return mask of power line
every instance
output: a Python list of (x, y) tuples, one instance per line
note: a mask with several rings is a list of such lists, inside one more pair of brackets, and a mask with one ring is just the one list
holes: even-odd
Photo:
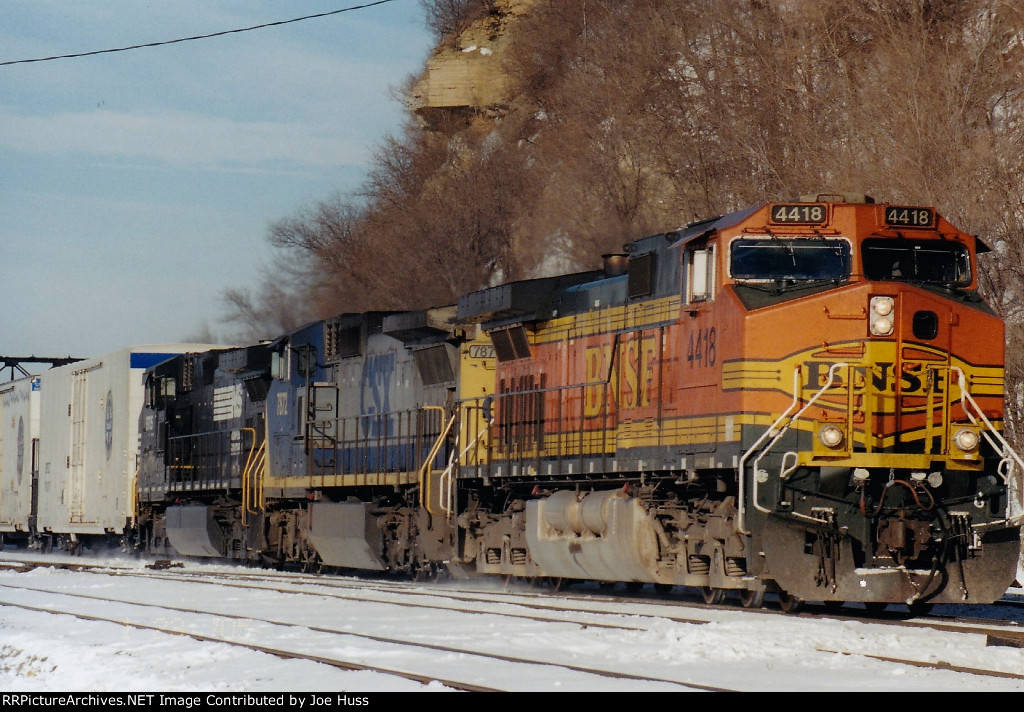
[(30, 59), (7, 61), (0, 62), (0, 66), (50, 61), (54, 60), (75, 58), (154, 47), (210, 38), (288, 24), (313, 19), (321, 18), (355, 10), (364, 9), (395, 1), (393, 0), (377, 0), (377, 1), (327, 12), (247, 27), (194, 36), (116, 48)]

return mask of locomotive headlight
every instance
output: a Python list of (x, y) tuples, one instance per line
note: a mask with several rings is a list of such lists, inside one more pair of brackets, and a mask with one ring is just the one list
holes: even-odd
[(871, 299), (871, 308), (874, 313), (880, 316), (887, 316), (892, 313), (894, 306), (894, 300), (890, 297), (875, 297)]
[(826, 425), (819, 431), (818, 436), (823, 445), (831, 449), (838, 448), (844, 442), (844, 434), (841, 429), (834, 425)]
[(977, 449), (980, 441), (979, 434), (975, 430), (968, 428), (960, 428), (953, 436), (954, 443), (962, 452), (972, 452)]
[(879, 336), (885, 336), (890, 335), (893, 331), (893, 324), (891, 319), (887, 317), (878, 317), (871, 322), (871, 334)]
[(877, 296), (870, 299), (870, 330), (872, 335), (881, 336), (887, 336), (892, 334), (894, 326), (892, 316), (895, 304), (893, 297)]

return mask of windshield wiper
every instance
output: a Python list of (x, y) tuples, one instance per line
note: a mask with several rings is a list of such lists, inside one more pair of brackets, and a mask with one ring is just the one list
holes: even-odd
[(779, 294), (819, 287), (825, 285), (839, 285), (841, 280), (833, 277), (834, 278), (817, 278), (813, 279), (803, 278), (796, 279), (790, 278), (775, 279), (774, 288), (769, 291)]

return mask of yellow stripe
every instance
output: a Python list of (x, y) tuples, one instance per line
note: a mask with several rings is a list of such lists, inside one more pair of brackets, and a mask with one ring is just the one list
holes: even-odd
[(586, 337), (600, 334), (647, 328), (668, 322), (673, 322), (678, 319), (681, 305), (681, 297), (677, 295), (632, 305), (620, 306), (557, 318), (546, 322), (542, 328), (535, 333), (533, 343), (537, 345), (548, 344), (574, 338)]

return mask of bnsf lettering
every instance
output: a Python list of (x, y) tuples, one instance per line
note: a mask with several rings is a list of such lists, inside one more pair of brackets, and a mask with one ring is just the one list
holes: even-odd
[(623, 375), (621, 393), (621, 401), (624, 408), (643, 407), (651, 406), (651, 394), (654, 387), (655, 339), (639, 336), (628, 340), (624, 345)]
[(607, 344), (602, 345), (588, 346), (585, 353), (586, 365), (586, 381), (590, 383), (601, 383), (602, 385), (589, 386), (585, 390), (584, 417), (593, 417), (601, 414), (604, 401), (605, 388), (603, 384), (609, 381), (610, 377), (609, 371), (610, 365), (611, 347)]
[[(902, 369), (899, 380), (900, 386), (899, 390), (901, 394), (925, 393), (930, 392), (941, 393), (945, 391), (943, 375), (939, 371), (926, 369), (919, 364), (915, 366), (906, 366)], [(872, 390), (885, 393), (895, 393), (896, 378), (894, 364), (890, 362), (879, 362), (873, 367), (854, 367), (855, 386), (862, 384), (870, 376)], [(804, 386), (805, 390), (815, 391), (821, 388), (828, 378), (828, 372), (832, 364), (828, 362), (807, 362), (808, 380)], [(841, 372), (835, 376), (834, 385), (842, 385), (844, 380)]]

